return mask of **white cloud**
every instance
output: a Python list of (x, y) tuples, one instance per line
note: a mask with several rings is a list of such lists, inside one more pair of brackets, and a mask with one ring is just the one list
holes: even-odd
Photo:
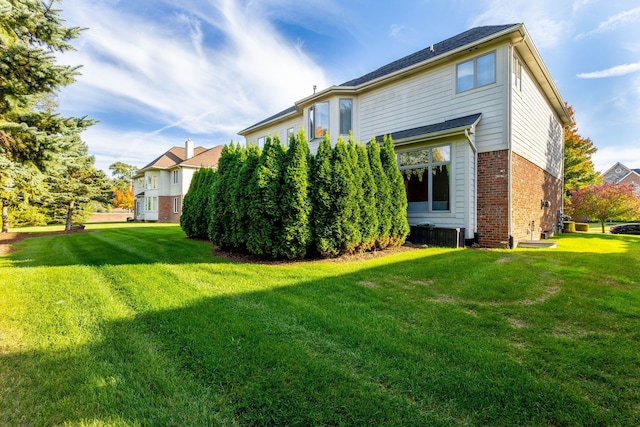
[[(86, 2), (82, 0), (65, 0), (64, 15), (70, 24), (90, 27), (79, 39), (76, 52), (64, 53), (63, 60), (67, 63), (84, 65), (79, 81), (64, 90), (61, 99), (64, 108), (83, 112), (116, 109), (125, 114), (142, 115), (150, 123), (159, 123), (158, 130), (176, 127), (188, 133), (223, 133), (236, 138), (235, 133), (259, 120), (291, 105), (294, 101), (310, 94), (314, 84), (323, 87), (327, 86), (323, 71), (295, 45), (280, 37), (274, 27), (254, 10), (231, 0), (203, 1), (193, 5), (185, 4), (183, 8), (163, 17), (164, 21), (152, 21), (147, 15), (127, 13), (123, 4), (108, 2)], [(214, 43), (204, 43), (207, 36), (220, 38)], [(89, 143), (92, 135), (89, 131), (84, 137)]]
[(631, 141), (626, 145), (610, 145), (603, 148), (599, 148), (597, 152), (592, 156), (592, 160), (597, 171), (604, 172), (617, 162), (621, 162), (626, 166), (630, 168), (640, 168), (640, 151), (636, 147), (640, 144), (640, 140)]
[(623, 25), (640, 21), (640, 7), (636, 7), (636, 8), (619, 13), (600, 23), (597, 28), (590, 31), (581, 33), (576, 36), (576, 39), (580, 39), (595, 34), (613, 31)]
[(640, 71), (640, 62), (636, 62), (638, 63), (625, 64), (609, 68), (604, 70), (586, 73), (577, 74), (577, 77), (587, 79), (603, 78), (621, 76)]
[(506, 0), (489, 0), (484, 3), (485, 12), (481, 14), (471, 21), (471, 26), (515, 23), (521, 22), (525, 24), (537, 46), (543, 48), (555, 47), (569, 33), (571, 25), (569, 21), (570, 11), (569, 5), (555, 0), (520, 1)]

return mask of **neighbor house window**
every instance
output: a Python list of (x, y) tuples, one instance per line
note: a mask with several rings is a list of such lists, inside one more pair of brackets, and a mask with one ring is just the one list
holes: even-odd
[(179, 172), (178, 170), (174, 170), (173, 173), (173, 182), (174, 184), (178, 184), (179, 182)]
[(405, 188), (407, 193), (408, 207), (408, 212), (431, 211), (445, 211), (450, 210), (451, 164), (451, 145), (441, 146), (421, 149), (398, 154), (398, 163), (404, 179)]
[(173, 199), (173, 213), (178, 213), (179, 211), (179, 197), (178, 199), (177, 197)]
[(340, 129), (340, 135), (348, 135), (352, 129), (352, 99), (339, 99)]
[(519, 59), (514, 55), (513, 57), (512, 72), (512, 82), (513, 86), (517, 88), (519, 90), (521, 90), (522, 78), (522, 65)]
[(264, 137), (259, 137), (257, 140), (257, 144), (260, 149), (263, 149), (265, 144), (266, 138), (266, 137), (262, 136)]
[(309, 110), (309, 134), (311, 135), (312, 139), (317, 138), (322, 138), (329, 129), (329, 102), (315, 103)]
[(490, 84), (495, 83), (496, 77), (495, 51), (478, 57), (457, 65), (457, 92), (462, 92)]
[(154, 175), (153, 177), (152, 175), (152, 187), (153, 189), (157, 189), (158, 187), (158, 177)]

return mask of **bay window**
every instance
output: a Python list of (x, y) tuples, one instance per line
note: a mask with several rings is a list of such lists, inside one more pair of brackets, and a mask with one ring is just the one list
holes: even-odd
[(352, 99), (340, 99), (339, 102), (340, 131), (340, 135), (348, 135), (352, 129), (352, 108), (353, 104)]
[(312, 139), (319, 138), (323, 138), (325, 134), (329, 129), (329, 102), (324, 102), (318, 103), (309, 108), (309, 134)]

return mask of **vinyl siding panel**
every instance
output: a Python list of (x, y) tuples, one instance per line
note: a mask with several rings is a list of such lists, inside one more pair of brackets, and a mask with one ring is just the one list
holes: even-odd
[(526, 68), (523, 65), (521, 90), (512, 85), (512, 147), (513, 151), (558, 178), (563, 176), (563, 139), (562, 124)]
[[(507, 148), (506, 130), (507, 126), (507, 91), (509, 87), (507, 78), (507, 47), (501, 47), (496, 50), (496, 83), (461, 93), (456, 93), (456, 64), (447, 64), (407, 78), (362, 95), (359, 100), (360, 133), (357, 135), (361, 141), (367, 141), (373, 136), (409, 129), (479, 112), (483, 115), (477, 130), (476, 140), (479, 151), (493, 151)], [(491, 51), (479, 51), (460, 61), (464, 61)]]
[(245, 138), (248, 145), (257, 145), (258, 138), (263, 137), (270, 136), (272, 137), (277, 134), (283, 146), (288, 146), (287, 135), (287, 131), (289, 128), (293, 128), (296, 135), (298, 131), (303, 125), (303, 120), (302, 113), (288, 120), (280, 122), (268, 127), (266, 127), (260, 130), (246, 135)]

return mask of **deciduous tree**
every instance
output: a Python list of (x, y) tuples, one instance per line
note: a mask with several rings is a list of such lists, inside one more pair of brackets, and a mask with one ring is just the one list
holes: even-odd
[(605, 234), (605, 221), (609, 218), (631, 218), (636, 219), (640, 217), (640, 199), (634, 194), (634, 187), (630, 185), (604, 183), (606, 184), (593, 185), (580, 189), (571, 191), (571, 200), (569, 210), (573, 215), (584, 216), (597, 219), (601, 223), (602, 231)]
[(589, 138), (583, 138), (578, 132), (578, 128), (576, 122), (573, 108), (569, 105), (568, 109), (570, 113), (572, 121), (571, 125), (565, 129), (564, 154), (564, 180), (565, 192), (582, 188), (590, 185), (602, 183), (602, 177), (594, 168), (591, 157), (596, 153), (597, 148)]

